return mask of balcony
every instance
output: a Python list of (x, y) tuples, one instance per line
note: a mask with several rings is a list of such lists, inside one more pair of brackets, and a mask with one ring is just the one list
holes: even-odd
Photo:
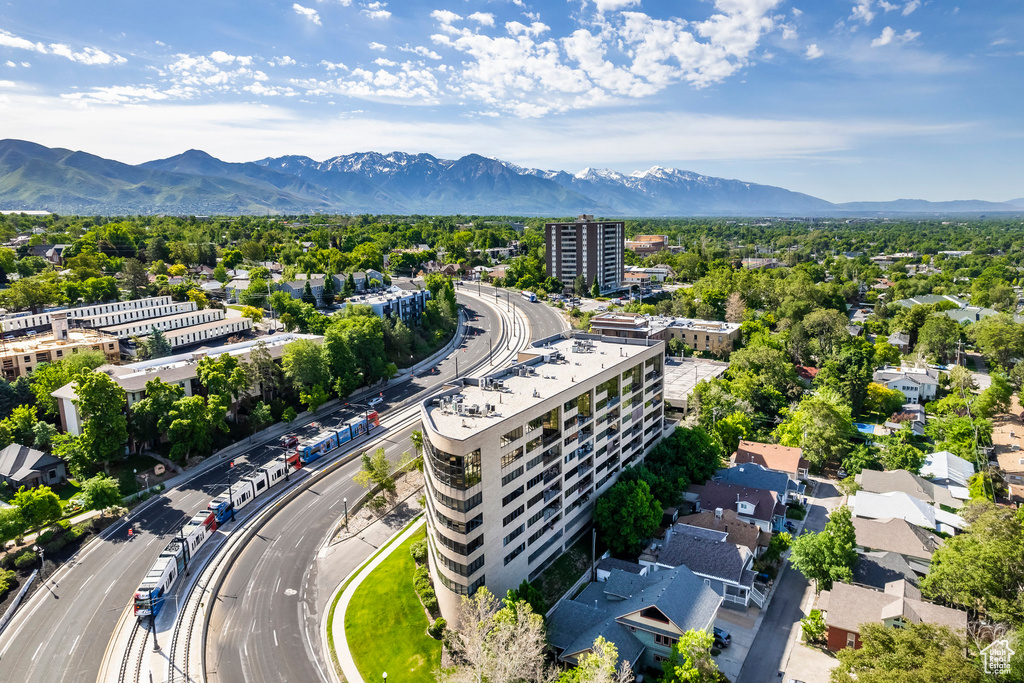
[(553, 516), (559, 512), (562, 506), (561, 500), (556, 500), (543, 509), (544, 519), (549, 520)]
[(560, 446), (557, 444), (545, 452), (542, 457), (543, 459), (543, 464), (546, 466), (552, 462), (560, 459), (562, 451)]
[(557, 442), (560, 438), (561, 432), (557, 430), (551, 430), (545, 429), (542, 439), (542, 446), (547, 447)]
[(544, 502), (547, 503), (561, 493), (561, 482), (559, 481), (543, 491)]
[(543, 480), (544, 484), (546, 484), (555, 478), (561, 476), (561, 467), (560, 463), (555, 466), (550, 468), (544, 472), (543, 476)]

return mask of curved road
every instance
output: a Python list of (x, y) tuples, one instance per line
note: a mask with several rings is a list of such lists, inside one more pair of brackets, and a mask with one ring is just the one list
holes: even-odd
[[(276, 514), (239, 556), (226, 577), (211, 614), (207, 646), (207, 674), (209, 683), (248, 682), (302, 682), (332, 680), (324, 669), (330, 660), (321, 649), (320, 624), (333, 590), (377, 548), (367, 544), (357, 553), (332, 558), (326, 574), (321, 576), (317, 553), (343, 512), (342, 499), (354, 500), (364, 491), (352, 482), (353, 469), (347, 466), (322, 481), (288, 505), (299, 514)], [(519, 299), (530, 322), (532, 340), (544, 338), (567, 328), (558, 312), (542, 303), (527, 303)], [(385, 450), (392, 462), (413, 448), (409, 436), (418, 423), (385, 437)], [(516, 292), (507, 297), (502, 289), (500, 300), (511, 311)], [(462, 285), (462, 289), (476, 295), (476, 285)], [(441, 364), (443, 376), (454, 370), (446, 366), (450, 359)], [(493, 303), (494, 289), (483, 299)]]
[[(226, 485), (227, 459), (223, 462), (159, 497), (142, 511), (130, 515), (137, 531), (135, 540), (128, 544), (124, 524), (119, 524), (109, 538), (92, 542), (74, 562), (56, 571), (22, 608), (0, 637), (0, 683), (53, 683), (58, 682), (93, 683), (97, 677), (104, 652), (117, 622), (143, 576), (183, 522)], [(494, 312), (470, 298), (458, 297), (470, 315), (463, 349), (439, 364), (441, 374), (427, 374), (384, 390), (385, 404), (408, 400), (454, 374), (454, 356), (463, 368), (485, 359), (488, 353), (487, 338), (490, 332), (497, 334), (500, 323)], [(246, 455), (233, 458), (238, 472), (280, 456), (276, 438), (264, 443), (254, 443)], [(344, 419), (357, 412), (345, 409), (323, 414), (316, 419)], [(293, 430), (301, 436), (312, 436), (316, 430), (307, 426)], [(358, 466), (357, 462), (338, 471), (352, 477)]]

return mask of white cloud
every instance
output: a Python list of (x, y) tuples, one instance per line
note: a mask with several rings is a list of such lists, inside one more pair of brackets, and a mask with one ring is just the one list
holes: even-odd
[(449, 26), (457, 21), (462, 20), (462, 16), (448, 10), (435, 10), (431, 12), (430, 17), (444, 26)]
[(119, 55), (115, 54), (110, 54), (92, 47), (85, 47), (81, 52), (76, 52), (68, 46), (64, 44), (55, 43), (49, 45), (50, 52), (55, 55), (67, 58), (71, 61), (91, 65), (125, 64), (127, 60)]
[(888, 45), (894, 42), (901, 44), (905, 44), (914, 40), (920, 36), (920, 32), (916, 32), (908, 29), (902, 34), (897, 35), (893, 28), (886, 26), (879, 37), (871, 41), (871, 47), (879, 47)]
[(824, 54), (823, 50), (816, 44), (809, 44), (806, 49), (805, 54), (806, 59), (810, 60), (814, 60), (819, 58), (823, 56)]
[(397, 65), (397, 63), (391, 60), (384, 58), (378, 58), (374, 60), (375, 64), (379, 66), (388, 66), (388, 67)]
[(16, 68), (18, 65), (14, 62), (8, 59), (5, 63), (6, 66), (10, 68)]
[(618, 11), (624, 8), (634, 6), (639, 4), (640, 0), (594, 0), (595, 7), (597, 12), (601, 13)]
[(0, 47), (8, 47), (18, 49), (28, 50), (46, 54), (47, 52), (46, 46), (40, 42), (33, 42), (4, 30), (0, 28)]
[(377, 1), (365, 4), (361, 10), (361, 13), (371, 19), (378, 20), (385, 20), (391, 17), (391, 12), (385, 9), (388, 4), (385, 2)]
[(907, 16), (914, 12), (921, 4), (921, 0), (911, 0), (907, 2), (902, 11), (902, 16)]
[(856, 0), (850, 18), (856, 20), (863, 22), (865, 24), (870, 24), (875, 17), (875, 13), (872, 8), (872, 0)]
[(322, 25), (322, 23), (318, 12), (314, 9), (305, 7), (295, 2), (291, 8), (299, 15), (311, 21), (316, 25)]
[[(347, 7), (351, 5), (351, 0), (332, 0), (343, 6)], [(331, 0), (317, 0), (318, 3), (329, 2)]]
[(435, 60), (441, 60), (442, 56), (436, 52), (423, 46), (412, 46), (406, 45), (398, 48), (400, 51), (410, 53), (417, 54), (424, 57)]
[(377, 51), (382, 51), (382, 52), (387, 50), (387, 46), (381, 43), (375, 42), (371, 42), (369, 45), (369, 49)]
[(468, 19), (476, 22), (484, 26), (494, 26), (495, 24), (494, 15), (490, 13), (475, 12), (467, 16)]
[(215, 51), (210, 54), (210, 58), (215, 62), (219, 64), (227, 64), (236, 63), (242, 66), (248, 66), (252, 64), (253, 60), (251, 56), (235, 56), (222, 51)]
[(790, 9), (793, 16), (793, 17), (798, 18), (803, 15), (803, 11), (795, 7), (794, 7)]
[(885, 0), (878, 0), (879, 7), (887, 13), (895, 10), (899, 9), (899, 5), (890, 3)]
[(297, 64), (296, 60), (287, 55), (282, 56), (268, 60), (268, 65), (273, 67), (276, 66), (291, 66)]
[(10, 80), (0, 80), (0, 88), (12, 88), (16, 86), (15, 82)]
[(334, 63), (324, 60), (318, 63), (329, 71), (333, 71), (337, 70), (348, 71), (349, 69), (345, 64), (338, 62)]

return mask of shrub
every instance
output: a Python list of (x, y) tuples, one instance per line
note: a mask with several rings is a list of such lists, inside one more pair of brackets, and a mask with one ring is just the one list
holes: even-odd
[(424, 539), (412, 545), (410, 551), (414, 560), (417, 565), (423, 565), (427, 557), (427, 541)]
[(51, 542), (57, 534), (59, 530), (51, 527), (47, 529), (38, 535), (36, 542), (41, 545), (45, 545)]
[(14, 562), (17, 556), (15, 553), (11, 552), (12, 553), (7, 553), (0, 557), (0, 568), (9, 569), (14, 566)]
[(439, 640), (442, 638), (446, 629), (446, 621), (442, 616), (433, 622), (428, 628), (428, 633), (433, 639)]
[(421, 596), (422, 603), (426, 610), (432, 614), (437, 613), (439, 607), (437, 598), (432, 588), (431, 588), (428, 593)]
[(67, 541), (64, 536), (59, 536), (43, 547), (46, 553), (54, 553), (62, 549), (67, 545)]
[(806, 517), (806, 510), (799, 508), (788, 508), (786, 514), (786, 519), (802, 520)]
[(77, 524), (69, 529), (64, 536), (65, 540), (69, 543), (76, 541), (86, 533), (88, 527), (84, 524)]
[(14, 561), (14, 567), (19, 570), (24, 570), (33, 566), (38, 562), (38, 556), (34, 551), (28, 550), (24, 550)]
[[(0, 573), (0, 599), (3, 599), (9, 590), (17, 586), (17, 580), (15, 571), (3, 570)], [(442, 618), (438, 621), (444, 621)]]
[(810, 643), (819, 643), (824, 642), (826, 633), (826, 625), (821, 610), (817, 609), (813, 609), (808, 616), (801, 620), (801, 627), (805, 640)]
[(414, 583), (422, 578), (429, 580), (429, 568), (425, 565), (418, 565), (414, 571), (413, 576)]
[(57, 522), (57, 526), (62, 530), (66, 530), (70, 528), (71, 524), (70, 520), (63, 519)]

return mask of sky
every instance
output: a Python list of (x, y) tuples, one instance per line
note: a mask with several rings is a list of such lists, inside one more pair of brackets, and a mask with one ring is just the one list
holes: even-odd
[(394, 150), (454, 158), (473, 152), (534, 168), (579, 171), (588, 166), (629, 173), (657, 165), (784, 187), (836, 202), (906, 198), (1008, 200), (1024, 196), (1024, 18), (1020, 0), (646, 0), (175, 0), (10, 0), (0, 3), (0, 138), (19, 138), (137, 163), (197, 148), (232, 162), (298, 153), (318, 160), (354, 152)]

